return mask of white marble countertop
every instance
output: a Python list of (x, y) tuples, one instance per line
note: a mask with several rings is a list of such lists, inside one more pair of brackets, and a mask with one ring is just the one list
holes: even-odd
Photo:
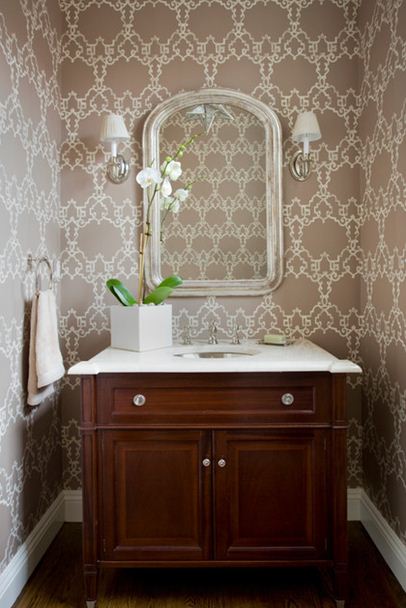
[[(252, 340), (238, 346), (223, 343), (213, 346), (203, 343), (195, 343), (189, 346), (175, 345), (169, 348), (147, 351), (141, 353), (109, 347), (99, 353), (88, 361), (83, 361), (76, 364), (67, 371), (69, 375), (91, 375), (103, 373), (212, 373), (237, 372), (241, 373), (254, 372), (317, 372), (321, 371), (333, 373), (362, 373), (362, 369), (356, 364), (348, 360), (340, 360), (325, 350), (307, 340), (299, 340), (288, 346), (275, 346), (261, 345)], [(223, 358), (185, 358), (173, 356), (177, 353), (191, 353), (198, 350), (200, 352), (210, 351), (245, 352), (256, 353), (251, 355)]]

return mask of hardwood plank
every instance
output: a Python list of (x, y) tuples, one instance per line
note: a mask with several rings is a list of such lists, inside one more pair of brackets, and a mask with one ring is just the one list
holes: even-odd
[[(234, 569), (216, 570), (183, 569), (159, 570), (105, 570), (100, 577), (98, 608), (197, 608), (334, 608), (335, 604), (330, 598), (322, 577), (316, 570), (305, 569), (245, 570)], [(81, 525), (66, 523), (37, 568), (13, 608), (81, 608), (85, 606), (82, 577), (81, 539)], [(350, 574), (349, 597), (345, 608), (406, 608), (406, 596), (359, 522), (349, 525), (350, 551), (349, 568)]]

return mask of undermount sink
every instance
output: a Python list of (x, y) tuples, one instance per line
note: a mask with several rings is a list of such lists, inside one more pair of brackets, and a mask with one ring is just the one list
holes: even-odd
[(224, 359), (228, 358), (252, 356), (257, 354), (257, 351), (231, 350), (219, 350), (203, 350), (189, 351), (174, 353), (174, 356), (187, 359), (215, 359), (219, 358)]

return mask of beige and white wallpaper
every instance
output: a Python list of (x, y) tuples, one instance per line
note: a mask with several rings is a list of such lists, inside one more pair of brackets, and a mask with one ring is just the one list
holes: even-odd
[[(88, 357), (109, 343), (108, 305), (114, 302), (104, 285), (107, 277), (116, 276), (132, 288), (136, 283), (137, 268), (136, 243), (141, 219), (142, 193), (135, 185), (135, 172), (142, 164), (141, 143), (142, 127), (147, 115), (158, 103), (179, 92), (207, 87), (236, 88), (273, 107), (282, 122), (284, 141), (283, 193), (284, 197), (285, 279), (280, 288), (267, 297), (173, 299), (176, 333), (187, 319), (194, 337), (206, 337), (209, 321), (217, 321), (220, 339), (231, 339), (233, 325), (240, 324), (250, 338), (278, 328), (296, 337), (307, 336), (336, 354), (359, 361), (360, 329), (359, 302), (361, 260), (359, 234), (361, 215), (359, 202), (358, 87), (359, 44), (356, 1), (306, 0), (298, 2), (250, 0), (220, 1), (196, 0), (89, 1), (65, 0), (61, 5), (67, 24), (63, 39), (62, 74), (62, 110), (65, 132), (62, 150), (62, 197), (61, 204), (63, 284), (62, 289), (62, 333), (68, 365)], [(132, 176), (124, 185), (114, 186), (105, 179), (106, 154), (97, 138), (102, 115), (113, 110), (123, 115), (133, 138), (122, 150), (131, 160)], [(290, 175), (287, 162), (297, 148), (289, 137), (298, 111), (313, 108), (317, 113), (324, 138), (314, 146), (317, 170), (306, 184), (295, 182)], [(69, 378), (63, 394), (64, 470), (66, 488), (79, 487), (78, 434), (79, 396), (77, 379)], [(352, 423), (350, 478), (352, 486), (360, 484), (359, 408), (355, 393), (350, 412)]]
[(361, 295), (361, 312), (363, 319), (361, 352), (364, 365), (363, 454), (364, 488), (397, 533), (406, 543), (406, 209), (406, 3), (401, 1), (363, 0), (360, 11), (361, 45), (361, 113), (360, 117), (361, 155), (361, 199), (363, 211), (361, 230), (361, 241), (363, 256)]
[[(108, 306), (113, 302), (105, 287), (105, 279), (116, 276), (135, 288), (137, 276), (136, 244), (142, 216), (142, 194), (135, 183), (135, 173), (142, 165), (141, 135), (145, 118), (156, 105), (176, 93), (207, 87), (233, 88), (249, 94), (274, 108), (283, 127), (283, 213), (285, 244), (285, 278), (280, 288), (267, 297), (173, 299), (176, 334), (187, 319), (194, 337), (203, 338), (212, 319), (220, 326), (219, 337), (230, 340), (234, 324), (241, 324), (249, 338), (274, 329), (309, 338), (338, 355), (366, 365), (365, 378), (350, 381), (349, 483), (364, 486), (396, 531), (405, 539), (405, 388), (402, 372), (405, 362), (405, 233), (405, 115), (404, 94), (406, 1), (400, 0), (144, 0), (7, 0), (0, 5), (0, 283), (3, 297), (0, 302), (0, 563), (3, 568), (61, 487), (61, 447), (63, 456), (63, 484), (66, 489), (80, 488), (79, 403), (78, 380), (65, 378), (59, 406), (55, 400), (30, 413), (25, 409), (24, 384), (28, 321), (26, 304), (34, 287), (32, 274), (26, 272), (26, 253), (45, 253), (62, 261), (61, 308), (61, 339), (67, 366), (91, 356), (109, 343)], [(97, 141), (102, 115), (111, 111), (123, 114), (132, 139), (121, 150), (131, 160), (131, 178), (119, 187), (108, 182), (104, 173), (108, 151)], [(315, 171), (307, 183), (292, 180), (287, 164), (297, 147), (289, 138), (298, 110), (315, 109), (323, 136), (313, 147)], [(363, 428), (361, 422), (361, 386), (363, 382)]]
[(61, 140), (59, 58), (62, 20), (58, 5), (51, 0), (38, 0), (34, 2), (7, 0), (0, 3), (0, 572), (5, 567), (34, 526), (62, 489), (61, 424), (58, 396), (53, 396), (36, 409), (27, 408), (26, 401), (27, 357), (30, 303), (35, 287), (34, 273), (27, 266), (27, 255), (47, 255), (53, 262), (59, 258), (60, 248), (59, 211), (59, 152)]

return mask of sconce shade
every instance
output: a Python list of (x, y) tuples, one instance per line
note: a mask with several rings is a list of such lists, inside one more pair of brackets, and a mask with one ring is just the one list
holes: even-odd
[(105, 142), (112, 142), (125, 141), (130, 139), (129, 134), (123, 119), (120, 115), (111, 113), (103, 117), (100, 135), (100, 141)]
[(299, 181), (304, 181), (308, 179), (311, 173), (313, 160), (309, 153), (310, 149), (310, 142), (321, 138), (321, 134), (319, 124), (314, 112), (309, 111), (298, 114), (292, 133), (292, 139), (297, 142), (303, 144), (303, 152), (297, 151), (292, 158), (290, 162), (290, 168), (292, 176)]
[(308, 142), (320, 139), (321, 135), (320, 129), (316, 115), (312, 111), (302, 112), (303, 113), (298, 114), (292, 133), (292, 137), (294, 141), (301, 142), (307, 140)]

